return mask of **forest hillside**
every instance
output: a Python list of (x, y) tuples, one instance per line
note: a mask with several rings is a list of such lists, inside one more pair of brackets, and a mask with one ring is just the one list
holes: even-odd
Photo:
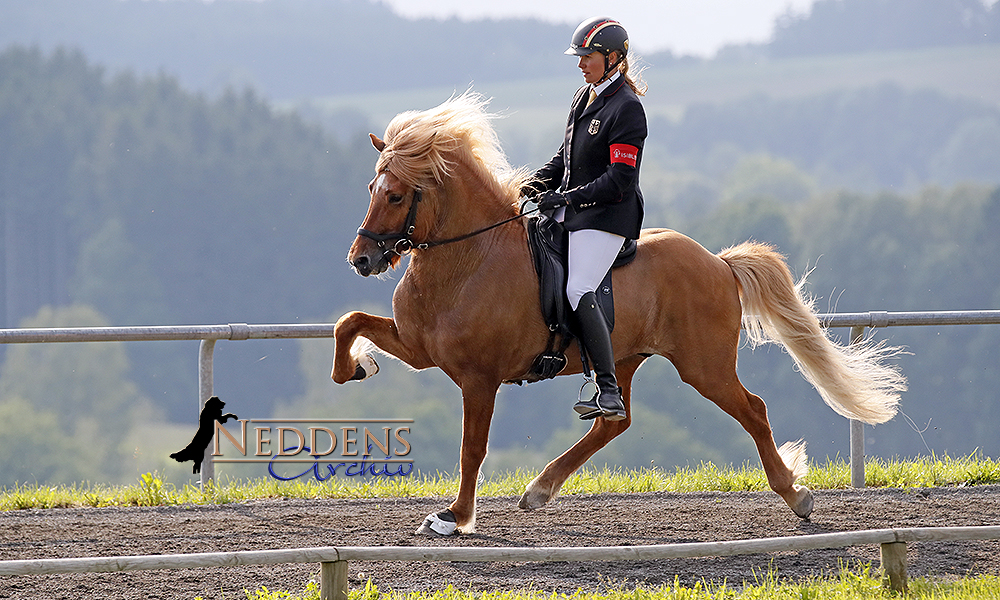
[[(366, 133), (380, 133), (395, 112), (430, 107), (472, 86), (507, 116), (496, 122), (505, 151), (516, 166), (538, 167), (557, 149), (570, 97), (580, 81), (561, 53), (567, 28), (534, 22), (406, 21), (380, 5), (357, 0), (184, 1), (40, 0), (11, 7), (0, 27), (0, 327), (330, 322), (354, 308), (387, 314), (397, 274), (386, 280), (361, 279), (343, 260), (366, 210), (375, 155)], [(824, 312), (1000, 309), (1000, 49), (996, 32), (998, 9), (972, 0), (817, 0), (810, 14), (778, 22), (770, 44), (724, 49), (713, 60), (647, 55), (649, 129), (641, 182), (646, 202), (646, 224), (683, 230), (714, 252), (748, 238), (775, 243)], [(189, 440), (197, 417), (197, 342), (0, 346), (0, 452), (0, 486), (20, 481), (129, 480), (152, 468), (182, 480), (191, 474), (165, 457)], [(240, 417), (412, 417), (416, 468), (452, 470), (457, 460), (461, 413), (459, 391), (440, 371), (415, 373), (390, 361), (370, 383), (336, 386), (329, 380), (332, 340), (220, 342), (215, 354), (215, 390)], [(868, 450), (877, 455), (1000, 453), (991, 415), (998, 403), (1000, 328), (992, 326), (887, 329), (873, 334), (911, 352), (897, 361), (910, 383), (899, 419), (867, 430)], [(593, 460), (627, 466), (756, 460), (749, 438), (734, 421), (680, 382), (668, 361), (654, 357), (637, 374), (635, 425)], [(487, 468), (541, 467), (586, 429), (570, 410), (582, 381), (577, 377), (501, 390)], [(847, 423), (828, 409), (778, 348), (742, 349), (739, 371), (747, 387), (765, 399), (778, 443), (805, 437), (815, 458), (847, 454)], [(381, 38), (383, 44), (365, 44), (365, 63), (332, 73), (321, 44), (334, 24), (348, 40)], [(415, 71), (394, 45), (418, 32), (452, 62), (430, 74)], [(537, 57), (529, 70), (503, 71), (495, 52), (528, 52)], [(828, 32), (877, 31), (886, 35), (865, 47)], [(539, 39), (545, 43), (487, 49), (488, 39)], [(468, 51), (445, 52), (458, 39)]]

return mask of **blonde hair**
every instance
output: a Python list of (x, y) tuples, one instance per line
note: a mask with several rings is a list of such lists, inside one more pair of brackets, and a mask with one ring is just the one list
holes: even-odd
[(646, 69), (646, 65), (639, 66), (638, 63), (642, 60), (630, 50), (625, 57), (618, 63), (618, 70), (623, 76), (626, 82), (636, 95), (640, 96), (644, 96), (648, 87), (642, 76), (643, 71)]

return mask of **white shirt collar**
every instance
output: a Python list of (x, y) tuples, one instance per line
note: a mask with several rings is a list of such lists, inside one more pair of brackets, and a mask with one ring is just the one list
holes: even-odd
[(595, 91), (596, 95), (600, 96), (610, 85), (613, 82), (620, 76), (620, 71), (615, 70), (609, 78), (602, 83), (596, 86), (592, 85), (592, 89)]

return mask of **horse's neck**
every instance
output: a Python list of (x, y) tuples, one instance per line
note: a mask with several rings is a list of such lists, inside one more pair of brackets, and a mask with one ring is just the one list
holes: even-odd
[[(531, 289), (534, 275), (523, 226), (518, 222), (512, 222), (466, 240), (414, 253), (403, 277), (394, 294), (394, 311), (398, 302), (408, 306), (411, 318), (426, 324), (442, 318), (446, 321), (459, 320), (468, 324), (472, 322), (464, 315), (477, 313), (486, 306), (492, 311), (518, 297), (516, 305), (528, 304), (533, 298), (537, 303), (537, 291), (529, 298), (518, 298), (519, 294)], [(488, 322), (490, 317), (480, 315), (475, 322), (482, 324)]]
[[(523, 225), (516, 221), (478, 234), (466, 239), (414, 253), (405, 277), (410, 279), (409, 283), (419, 287), (422, 295), (431, 293), (448, 297), (463, 291), (470, 282), (485, 276), (495, 278), (497, 272), (511, 273), (520, 269), (531, 268), (527, 258)], [(462, 172), (460, 167), (452, 179), (442, 187), (440, 199), (443, 203), (437, 212), (437, 225), (434, 232), (434, 239), (448, 239), (465, 235), (498, 223), (515, 215), (515, 208), (498, 196), (490, 186), (486, 186), (474, 176)]]
[(486, 181), (480, 173), (464, 165), (456, 166), (454, 175), (442, 185), (442, 199), (443, 205), (437, 212), (437, 227), (440, 237), (448, 238), (460, 236), (490, 226), (514, 215), (516, 209), (502, 196), (494, 183)]

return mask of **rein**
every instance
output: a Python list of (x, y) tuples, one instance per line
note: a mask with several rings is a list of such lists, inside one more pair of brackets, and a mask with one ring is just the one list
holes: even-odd
[[(422, 189), (416, 188), (406, 218), (400, 231), (393, 233), (376, 233), (363, 228), (357, 230), (357, 235), (372, 239), (383, 251), (383, 256), (387, 257), (394, 254), (400, 256), (404, 255), (414, 249), (422, 250), (465, 240), (524, 217), (540, 209), (536, 208), (523, 212), (499, 222), (465, 234), (451, 238), (415, 243), (411, 237), (414, 233), (417, 208), (422, 199)], [(392, 240), (392, 247), (386, 246)]]

